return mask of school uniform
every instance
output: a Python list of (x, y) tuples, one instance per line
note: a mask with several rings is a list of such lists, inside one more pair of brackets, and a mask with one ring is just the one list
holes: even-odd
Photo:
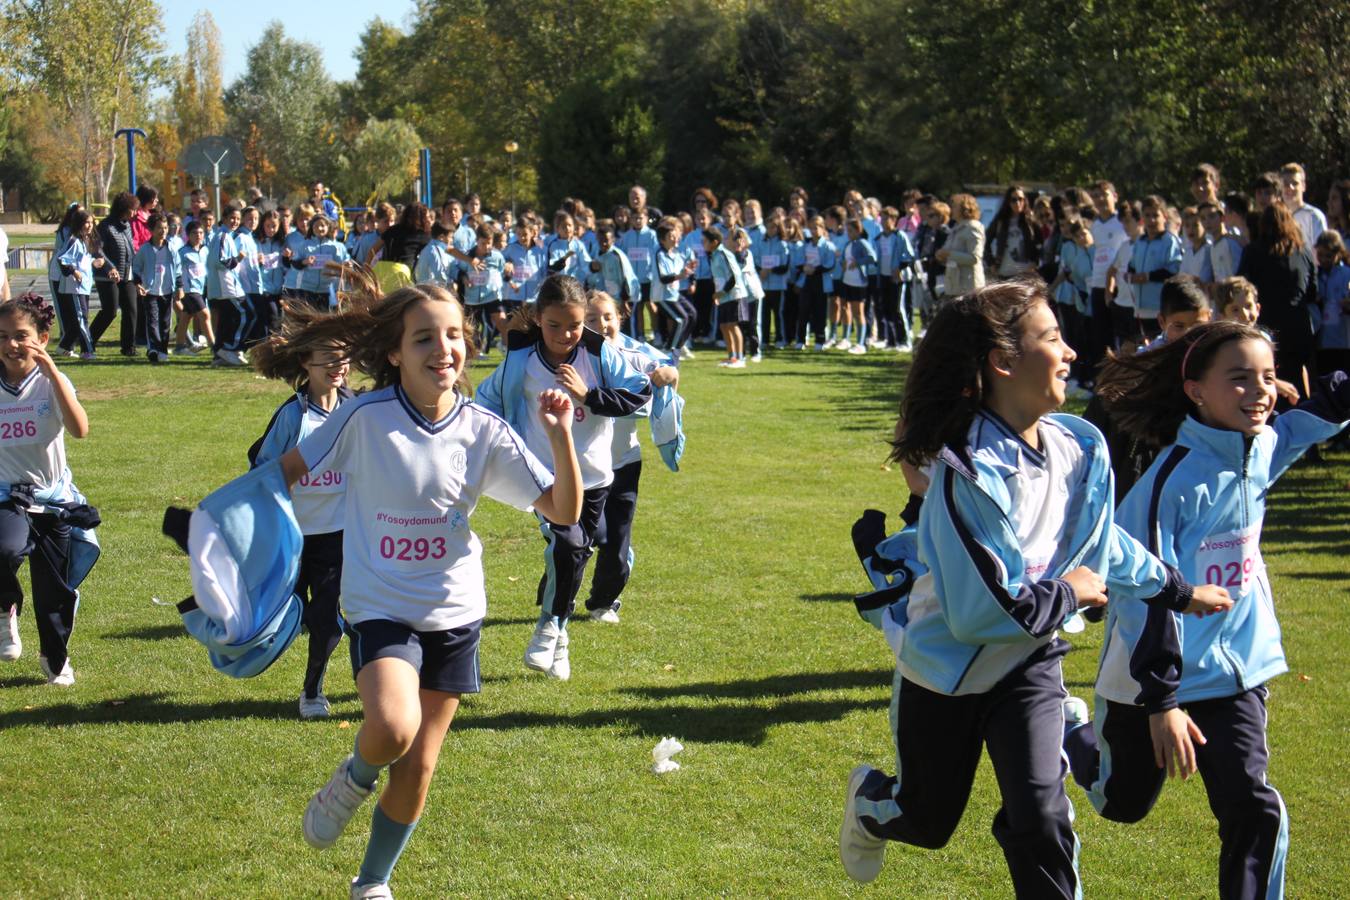
[(745, 354), (752, 357), (761, 355), (760, 317), (765, 295), (763, 286), (752, 251), (747, 249), (732, 253), (738, 264), (745, 292), (745, 307), (742, 318), (738, 322), (744, 338), (744, 346)]
[(1243, 248), (1236, 238), (1230, 234), (1224, 234), (1210, 245), (1210, 261), (1213, 280), (1217, 282), (1236, 276), (1240, 265), (1243, 253)]
[(475, 315), (479, 324), (480, 346), (489, 348), (496, 333), (492, 320), (492, 314), (498, 312), (505, 313), (509, 311), (501, 304), (505, 260), (501, 252), (494, 249), (488, 251), (486, 256), (478, 256), (476, 252), (471, 252), (473, 257), (482, 261), (483, 269), (461, 266), (463, 282), (463, 298), (470, 315)]
[(634, 306), (643, 299), (639, 280), (631, 263), (624, 251), (616, 245), (611, 245), (609, 250), (598, 253), (593, 259), (600, 267), (598, 271), (590, 271), (584, 283), (593, 290), (602, 290), (618, 301)]
[(310, 239), (299, 229), (292, 229), (285, 237), (283, 241), (283, 255), (285, 250), (290, 250), (290, 257), (283, 256), (282, 264), (284, 269), (283, 284), (283, 295), (297, 299), (305, 299), (300, 292), (300, 285), (303, 267), (296, 264), (306, 257), (305, 249)]
[[(59, 345), (63, 351), (71, 351), (79, 333), (81, 325), (77, 312), (79, 305), (73, 296), (69, 302), (70, 308), (65, 308), (66, 301), (62, 299), (60, 286), (63, 275), (60, 262), (60, 258), (67, 248), (71, 237), (68, 230), (59, 227), (54, 237), (53, 251), (49, 259), (47, 274), (53, 305), (56, 311), (61, 332)], [(83, 312), (87, 320), (87, 308)], [(87, 333), (87, 324), (83, 328)]]
[(791, 335), (795, 329), (795, 316), (790, 320), (786, 318), (788, 277), (791, 267), (791, 251), (786, 241), (779, 237), (766, 237), (760, 242), (758, 263), (762, 276), (761, 281), (766, 295), (761, 310), (761, 335), (766, 342), (774, 334), (779, 345), (783, 346), (792, 339)]
[(665, 345), (669, 351), (678, 351), (686, 347), (693, 333), (697, 319), (697, 310), (693, 303), (681, 290), (682, 275), (688, 260), (677, 246), (669, 250), (660, 250), (655, 257), (650, 296), (655, 306), (670, 322), (672, 328)]
[[(641, 228), (629, 228), (617, 237), (617, 245), (629, 262), (639, 286), (637, 298), (632, 301), (635, 312), (638, 303), (650, 301), (657, 254), (660, 252), (660, 244), (655, 231), (649, 227), (644, 220)], [(638, 316), (635, 314), (630, 316), (626, 324), (630, 336), (640, 337), (637, 333)]]
[(1159, 331), (1156, 321), (1160, 312), (1162, 283), (1179, 272), (1181, 260), (1181, 243), (1177, 236), (1165, 231), (1154, 238), (1142, 233), (1135, 241), (1129, 269), (1130, 274), (1144, 274), (1149, 279), (1143, 284), (1132, 285), (1136, 301), (1135, 313), (1136, 323), (1145, 337), (1154, 337)]
[(709, 255), (709, 264), (714, 287), (717, 312), (719, 325), (735, 323), (745, 320), (748, 315), (748, 293), (744, 281), (741, 263), (733, 252), (724, 244), (719, 244)]
[(208, 251), (204, 244), (196, 248), (185, 244), (179, 251), (179, 286), (184, 294), (182, 301), (183, 308), (182, 315), (189, 317), (207, 308), (204, 296), (206, 290)]
[[(827, 302), (834, 290), (833, 278), (831, 273), (835, 266), (835, 253), (833, 243), (824, 235), (804, 242), (800, 264), (798, 285), (802, 295), (797, 324), (797, 343), (805, 343), (808, 322), (817, 350), (824, 345), (827, 313)], [(807, 273), (807, 266), (814, 270)]]
[[(1092, 360), (1098, 363), (1105, 355), (1107, 350), (1115, 346), (1115, 323), (1119, 314), (1108, 302), (1107, 292), (1108, 278), (1107, 274), (1114, 263), (1121, 247), (1129, 243), (1129, 237), (1118, 217), (1113, 215), (1104, 220), (1097, 217), (1091, 224), (1089, 229), (1093, 239), (1091, 276), (1088, 281), (1090, 320), (1087, 349)], [(1117, 280), (1123, 279), (1124, 269), (1117, 271)]]
[(1150, 550), (1193, 582), (1225, 586), (1235, 604), (1228, 612), (1199, 619), (1111, 594), (1096, 687), (1096, 714), (1093, 725), (1076, 728), (1065, 737), (1065, 748), (1075, 777), (1102, 816), (1116, 821), (1137, 822), (1151, 810), (1166, 780), (1166, 770), (1155, 765), (1148, 716), (1176, 708), (1184, 708), (1208, 740), (1194, 750), (1217, 824), (1220, 842), (1219, 897), (1281, 897), (1289, 836), (1287, 811), (1277, 790), (1267, 782), (1266, 682), (1287, 671), (1272, 593), (1259, 546), (1266, 498), (1271, 485), (1310, 447), (1337, 434), (1350, 418), (1350, 381), (1339, 373), (1322, 380), (1317, 397), (1278, 417), (1253, 438), (1186, 418), (1173, 445), (1165, 449), (1120, 505), (1117, 521), (1130, 533), (1146, 540)]
[(506, 262), (512, 264), (512, 274), (503, 286), (503, 299), (512, 305), (512, 310), (519, 308), (520, 304), (536, 302), (538, 296), (539, 288), (547, 272), (547, 265), (543, 249), (537, 246), (524, 246), (518, 243), (509, 244), (502, 254)]
[(715, 315), (714, 287), (706, 250), (703, 245), (701, 232), (696, 230), (682, 238), (680, 246), (686, 257), (696, 260), (696, 268), (692, 278), (692, 300), (697, 316), (693, 337), (694, 341), (707, 342), (715, 340), (717, 334)]
[(1330, 270), (1319, 268), (1317, 276), (1321, 326), (1318, 332), (1318, 353), (1316, 358), (1319, 370), (1324, 374), (1339, 369), (1350, 369), (1350, 315), (1343, 306), (1350, 297), (1350, 265), (1338, 261)]
[(165, 243), (158, 246), (149, 240), (137, 251), (132, 263), (132, 276), (134, 283), (144, 288), (147, 295), (139, 298), (141, 318), (144, 323), (148, 357), (153, 361), (159, 361), (167, 356), (169, 337), (172, 325), (171, 317), (172, 301), (179, 278), (177, 255)]
[(581, 242), (575, 238), (565, 241), (555, 235), (548, 238), (543, 246), (549, 274), (567, 274), (585, 284), (589, 273), (589, 267), (592, 257)]
[[(311, 470), (291, 488), (291, 499), (297, 521), (304, 536), (295, 591), (304, 605), (303, 622), (309, 633), (308, 651), (302, 696), (312, 699), (323, 693), (323, 682), (328, 662), (341, 637), (343, 622), (339, 604), (343, 557), (342, 553), (346, 479), (342, 472), (328, 468)], [(322, 426), (343, 403), (354, 399), (351, 391), (341, 388), (333, 411), (325, 410), (311, 402), (307, 391), (297, 392), (277, 409), (263, 434), (249, 451), (250, 465), (255, 468), (280, 457)]]
[[(98, 555), (93, 529), (98, 517), (73, 484), (64, 446), (64, 425), (53, 383), (36, 367), (15, 386), (0, 379), (0, 615), (19, 614), (24, 596), (17, 572), (26, 558), (29, 562), (40, 650), (52, 673), (60, 673), (67, 663), (69, 642), (79, 601), (78, 588)], [(57, 374), (71, 392), (75, 390), (63, 372)]]
[(880, 282), (880, 307), (878, 339), (884, 341), (888, 347), (907, 347), (912, 344), (911, 327), (911, 314), (908, 295), (916, 257), (913, 245), (905, 232), (897, 230), (883, 233), (876, 241)]
[[(653, 397), (649, 378), (632, 366), (597, 333), (584, 328), (581, 341), (566, 362), (575, 368), (588, 388), (585, 401), (576, 408), (572, 431), (584, 489), (581, 515), (578, 524), (566, 526), (555, 524), (540, 516), (541, 530), (547, 543), (546, 568), (538, 589), (538, 600), (544, 612), (564, 620), (571, 616), (614, 474), (611, 454), (613, 419), (635, 413)], [(477, 403), (502, 417), (518, 431), (531, 451), (542, 459), (552, 459), (551, 443), (537, 412), (537, 396), (541, 391), (556, 388), (556, 366), (546, 360), (538, 335), (513, 330), (507, 333), (507, 357), (476, 390)]]
[(216, 321), (214, 351), (240, 352), (243, 348), (243, 340), (249, 329), (252, 310), (237, 271), (241, 263), (238, 245), (233, 234), (222, 228), (211, 236), (208, 248), (207, 265), (207, 297)]
[(58, 286), (58, 307), (62, 321), (62, 348), (68, 351), (73, 349), (75, 342), (79, 341), (81, 353), (93, 354), (94, 344), (87, 322), (89, 296), (94, 279), (93, 257), (82, 238), (71, 237), (56, 260), (61, 276)]
[(1190, 240), (1182, 241), (1182, 252), (1179, 273), (1195, 276), (1201, 283), (1208, 284), (1214, 281), (1214, 276), (1211, 258), (1211, 244), (1206, 240), (1198, 249), (1193, 246)]
[(459, 266), (458, 260), (450, 254), (447, 244), (441, 239), (433, 238), (419, 252), (414, 269), (414, 279), (417, 284), (433, 284), (449, 288), (455, 283)]
[[(631, 576), (634, 559), (631, 543), (631, 532), (635, 515), (642, 467), (641, 448), (637, 435), (638, 420), (651, 415), (652, 403), (648, 402), (629, 415), (614, 419), (610, 452), (614, 474), (594, 536), (596, 559), (590, 594), (584, 605), (588, 611), (619, 608), (621, 595)], [(633, 369), (649, 377), (659, 366), (675, 366), (675, 360), (648, 344), (620, 334), (618, 344), (611, 344)]]
[(282, 241), (263, 239), (257, 243), (258, 263), (259, 294), (254, 300), (254, 311), (253, 328), (250, 334), (250, 342), (260, 341), (277, 330), (280, 324), (282, 314), (281, 303), (286, 268), (282, 264)]
[(341, 597), (349, 634), (354, 674), (375, 658), (401, 657), (420, 672), (421, 688), (456, 693), (477, 692), (481, 683), (476, 652), (486, 605), (481, 543), (469, 524), (480, 497), (485, 495), (525, 511), (552, 485), (553, 477), (502, 418), (461, 396), (445, 418), (432, 422), (420, 413), (397, 384), (352, 399), (331, 412), (326, 422), (297, 445), (311, 471), (342, 473), (344, 485)]
[(898, 662), (891, 710), (897, 749), (897, 776), (872, 771), (856, 795), (854, 810), (871, 835), (933, 849), (945, 845), (962, 817), (983, 748), (987, 748), (1001, 788), (1002, 805), (992, 825), (1019, 897), (1076, 897), (1080, 891), (1072, 810), (1064, 790), (1062, 658), (1070, 648), (1057, 634), (1062, 624), (1077, 613), (1077, 596), (1062, 576), (1082, 564), (1103, 575), (1114, 598), (1129, 596), (1172, 609), (1184, 609), (1192, 593), (1176, 574), (1113, 523), (1110, 463), (1099, 431), (1077, 417), (1050, 414), (1039, 421), (1040, 449), (1033, 448), (991, 411), (977, 413), (963, 447), (949, 447), (940, 452), (917, 524), (918, 560), (927, 571), (915, 580), (910, 595), (887, 609), (887, 637)]
[[(321, 309), (327, 309), (330, 305), (329, 298), (330, 288), (339, 278), (327, 271), (326, 266), (331, 263), (345, 263), (348, 259), (346, 247), (334, 238), (330, 237), (322, 240), (311, 239), (305, 246), (305, 257), (300, 260), (301, 274), (299, 289), (311, 304)], [(314, 256), (314, 263), (306, 265), (303, 259)]]

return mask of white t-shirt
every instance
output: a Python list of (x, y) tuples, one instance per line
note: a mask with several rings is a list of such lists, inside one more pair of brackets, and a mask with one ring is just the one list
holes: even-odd
[(399, 386), (391, 386), (348, 401), (331, 412), (326, 423), (298, 444), (310, 471), (332, 470), (345, 475), (342, 603), (346, 617), (353, 623), (374, 619), (389, 619), (422, 631), (448, 630), (482, 619), (487, 611), (479, 540), (470, 527), (470, 518), (482, 494), (525, 511), (552, 484), (554, 478), (504, 420), (462, 397), (448, 416), (434, 424), (417, 412)]
[(1309, 204), (1305, 203), (1291, 214), (1300, 228), (1307, 248), (1312, 252), (1317, 240), (1327, 227), (1327, 219), (1321, 210)]
[[(583, 405), (575, 404), (572, 432), (584, 488), (588, 490), (609, 485), (613, 478), (611, 447), (614, 420), (610, 417), (595, 414)], [(530, 349), (525, 366), (524, 390), (527, 397), (534, 397), (544, 390), (561, 388), (557, 381), (556, 368), (544, 360), (537, 344)], [(532, 411), (526, 420), (522, 435), (528, 447), (539, 459), (551, 461), (553, 457), (549, 437), (537, 413)], [(579, 344), (566, 362), (576, 370), (588, 390), (598, 387), (601, 381), (590, 353)]]
[[(0, 377), (0, 484), (32, 483), (42, 493), (65, 483), (64, 489), (51, 499), (63, 500), (70, 499), (69, 478), (64, 442), (64, 426), (53, 383), (35, 367), (18, 386), (8, 384)], [(74, 388), (65, 374), (58, 372), (58, 376), (73, 392)]]
[[(1129, 243), (1128, 235), (1116, 215), (1104, 221), (1098, 219), (1091, 224), (1090, 231), (1093, 237), (1093, 262), (1092, 271), (1088, 284), (1089, 288), (1105, 288), (1107, 284), (1107, 271), (1115, 263), (1120, 247)], [(1123, 274), (1123, 268), (1117, 271)]]
[[(300, 478), (292, 488), (293, 505), (303, 534), (308, 535), (326, 534), (343, 529), (345, 478), (343, 472), (323, 466), (310, 471)], [(310, 402), (307, 407), (300, 424), (298, 443), (324, 425), (333, 414)]]
[[(641, 459), (641, 448), (637, 434), (638, 420), (634, 415), (613, 420), (613, 434), (611, 442), (611, 453), (613, 469), (618, 469)], [(650, 376), (661, 364), (643, 352), (611, 343), (610, 347), (620, 353), (632, 367), (646, 375)]]
[(1127, 277), (1129, 264), (1132, 258), (1133, 248), (1132, 242), (1127, 239), (1118, 249), (1114, 260), (1114, 264), (1117, 273), (1115, 282), (1116, 288), (1116, 294), (1113, 302), (1118, 306), (1126, 308), (1134, 308), (1137, 303), (1134, 292), (1134, 286), (1129, 283)]

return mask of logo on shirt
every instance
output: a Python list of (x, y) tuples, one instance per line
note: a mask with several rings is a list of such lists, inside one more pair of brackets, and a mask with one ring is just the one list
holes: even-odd
[(454, 509), (449, 514), (449, 526), (452, 531), (468, 531), (468, 521), (466, 516), (459, 509)]
[(458, 475), (462, 475), (467, 470), (467, 452), (462, 448), (458, 448), (450, 453), (449, 460), (449, 466), (452, 472)]
[(44, 400), (37, 404), (36, 413), (39, 418), (44, 418), (49, 417), (52, 413), (50, 401)]

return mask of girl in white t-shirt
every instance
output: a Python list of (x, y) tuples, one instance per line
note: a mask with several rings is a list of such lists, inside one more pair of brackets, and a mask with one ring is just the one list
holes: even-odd
[(353, 751), (306, 807), (303, 835), (313, 847), (330, 847), (375, 785), (381, 769), (389, 767), (389, 780), (376, 808), (364, 862), (351, 890), (352, 897), (389, 897), (388, 877), (421, 815), (443, 741), (463, 693), (479, 690), (478, 641), (486, 606), (480, 545), (469, 520), (482, 494), (561, 523), (576, 523), (581, 507), (581, 479), (571, 435), (573, 404), (564, 390), (540, 391), (531, 410), (546, 434), (554, 474), (550, 473), (504, 420), (469, 400), (464, 371), (474, 343), (460, 303), (447, 289), (425, 285), (401, 288), (384, 299), (355, 298), (340, 312), (317, 319), (292, 339), (297, 347), (346, 346), (353, 366), (374, 379), (374, 389), (334, 409), (327, 422), (281, 458), (288, 485), (320, 470), (341, 473), (344, 479), (342, 600), (364, 720)]
[(67, 517), (57, 514), (49, 504), (83, 502), (74, 489), (65, 455), (64, 436), (67, 431), (81, 439), (89, 432), (88, 416), (77, 399), (73, 386), (46, 351), (54, 311), (47, 303), (23, 299), (0, 303), (0, 479), (0, 617), (0, 660), (15, 661), (23, 652), (17, 624), (24, 593), (16, 573), (26, 557), (29, 561), (40, 649), (39, 664), (49, 684), (69, 686), (75, 683), (68, 655), (68, 646), (79, 597), (71, 578), (72, 525)]

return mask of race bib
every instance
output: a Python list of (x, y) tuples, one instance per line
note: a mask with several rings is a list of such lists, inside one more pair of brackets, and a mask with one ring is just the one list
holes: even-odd
[(778, 255), (764, 254), (761, 260), (761, 268), (771, 270), (777, 267), (780, 263)]
[(261, 268), (269, 270), (278, 267), (280, 260), (280, 254), (276, 252), (264, 253), (260, 255), (260, 264)]
[(1104, 270), (1110, 266), (1113, 255), (1110, 248), (1100, 243), (1094, 257), (1094, 266)]
[(425, 510), (381, 510), (376, 513), (370, 534), (374, 545), (371, 549), (375, 569), (396, 574), (415, 574), (445, 570), (449, 567), (450, 546), (453, 533), (469, 528), (467, 519), (461, 511), (453, 507), (442, 513)]
[(805, 249), (805, 263), (816, 268), (820, 265), (820, 253), (819, 248), (812, 246)]
[(205, 267), (199, 263), (193, 263), (188, 268), (188, 272), (193, 279), (199, 279), (203, 277), (205, 273)]
[(340, 493), (344, 490), (343, 477), (341, 471), (325, 470), (318, 472), (308, 472), (296, 482), (299, 489), (311, 494), (324, 493), (322, 494)]
[(1200, 545), (1196, 553), (1197, 572), (1201, 582), (1227, 588), (1234, 596), (1246, 590), (1265, 574), (1265, 567), (1259, 548), (1262, 520), (1258, 520), (1247, 528), (1208, 536)]
[(469, 284), (475, 287), (480, 287), (484, 286), (488, 283), (489, 271), (485, 269), (480, 271), (471, 270), (468, 277)]
[(649, 259), (649, 253), (647, 248), (639, 247), (635, 247), (630, 250), (628, 254), (631, 262), (646, 264)]
[(34, 444), (39, 442), (39, 430), (37, 420), (30, 415), (17, 418), (0, 420), (0, 445), (11, 446)]
[(532, 279), (535, 273), (534, 268), (524, 263), (519, 263), (514, 266), (512, 280), (521, 283), (526, 282)]

